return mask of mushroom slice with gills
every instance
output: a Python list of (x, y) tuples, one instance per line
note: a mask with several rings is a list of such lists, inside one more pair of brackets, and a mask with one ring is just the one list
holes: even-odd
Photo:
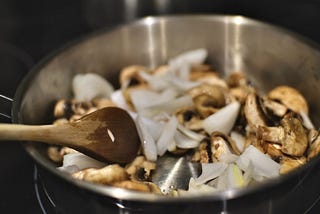
[(302, 156), (303, 157), (292, 157), (284, 156), (281, 161), (280, 164), (280, 174), (285, 174), (295, 169), (300, 166), (301, 166), (307, 162), (306, 157)]
[(315, 131), (318, 133), (316, 135), (314, 130), (313, 132), (313, 135), (315, 136), (311, 137), (312, 141), (310, 141), (310, 143), (307, 153), (307, 159), (309, 160), (317, 156), (320, 152), (320, 138), (319, 131)]
[(244, 114), (248, 124), (251, 130), (255, 131), (259, 126), (262, 126), (263, 127), (267, 125), (266, 119), (263, 112), (258, 99), (260, 99), (260, 97), (254, 92), (250, 92), (247, 97), (245, 102), (244, 109)]
[(284, 117), (280, 122), (280, 126), (276, 127), (272, 127), (260, 126), (257, 133), (259, 137), (263, 140), (275, 143), (281, 144), (281, 151), (286, 154), (292, 156), (302, 156), (306, 150), (308, 145), (308, 137), (305, 129), (303, 125), (301, 120), (294, 116), (292, 112), (285, 115)]
[(210, 139), (211, 151), (213, 157), (220, 162), (233, 162), (238, 155), (240, 155), (240, 152), (236, 144), (231, 137), (220, 132), (213, 132), (211, 135)]
[(306, 113), (308, 116), (309, 111), (307, 102), (302, 94), (296, 89), (289, 86), (288, 86), (282, 85), (284, 86), (279, 86), (270, 91), (267, 95), (269, 99), (278, 101), (284, 105), (291, 110), (299, 114), (302, 112)]

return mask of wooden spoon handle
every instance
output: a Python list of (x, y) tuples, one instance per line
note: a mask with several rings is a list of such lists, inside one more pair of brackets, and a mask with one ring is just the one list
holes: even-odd
[(53, 135), (55, 130), (53, 125), (42, 125), (38, 126), (34, 125), (29, 125), (7, 124), (0, 124), (0, 140), (16, 140), (33, 141), (37, 141), (41, 142), (44, 141), (48, 143), (53, 143), (55, 142), (51, 139)]

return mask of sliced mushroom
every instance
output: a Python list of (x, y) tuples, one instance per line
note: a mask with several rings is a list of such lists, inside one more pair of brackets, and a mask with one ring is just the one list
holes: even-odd
[(245, 73), (241, 72), (233, 72), (227, 77), (226, 81), (229, 87), (233, 88), (236, 87), (242, 86), (246, 86), (248, 85), (248, 81), (246, 76)]
[(48, 158), (49, 156), (50, 160), (54, 161), (56, 163), (62, 163), (63, 159), (63, 155), (61, 153), (61, 148), (57, 146), (49, 146), (47, 150)]
[(90, 168), (79, 171), (71, 175), (75, 178), (86, 181), (101, 184), (110, 184), (121, 181), (128, 180), (128, 175), (123, 167), (122, 167), (117, 164), (113, 164), (107, 166), (100, 169)]
[(55, 118), (65, 118), (69, 119), (70, 118), (74, 115), (83, 115), (87, 113), (93, 106), (91, 102), (79, 102), (75, 100), (68, 100), (62, 99), (57, 102), (54, 108), (54, 114)]
[(255, 131), (259, 126), (267, 126), (266, 119), (260, 105), (260, 102), (258, 101), (259, 97), (255, 92), (250, 92), (247, 97), (245, 103), (244, 110), (244, 114), (248, 124), (251, 130)]
[(308, 109), (308, 105), (305, 99), (301, 93), (297, 90), (296, 89), (289, 86), (279, 86), (271, 90), (268, 94), (268, 98), (278, 101), (294, 112), (299, 113), (302, 111), (308, 114), (309, 110)]
[(184, 107), (186, 108), (181, 108), (176, 111), (175, 114), (176, 117), (179, 123), (183, 125), (185, 127), (191, 130), (195, 130), (198, 131), (202, 129), (202, 121), (198, 112), (192, 107)]
[(280, 103), (270, 99), (266, 98), (263, 99), (263, 104), (266, 108), (268, 110), (273, 114), (281, 118), (287, 113), (288, 109), (286, 106)]
[(225, 98), (226, 92), (226, 90), (221, 87), (214, 85), (206, 84), (202, 84), (189, 90), (188, 93), (192, 98), (194, 98), (200, 95), (207, 95), (213, 97), (216, 101), (218, 103), (225, 103), (226, 101), (226, 96)]
[(274, 161), (279, 162), (283, 159), (284, 155), (281, 150), (281, 145), (279, 144), (266, 142), (263, 144), (263, 148), (266, 154), (268, 154)]
[(124, 180), (126, 181), (122, 181), (114, 183), (113, 186), (118, 187), (124, 188), (126, 189), (138, 191), (145, 192), (149, 192), (158, 194), (162, 194), (162, 193), (158, 186), (153, 183), (149, 182), (142, 182), (136, 181)]
[(126, 67), (121, 70), (119, 79), (121, 87), (128, 87), (138, 85), (145, 83), (146, 83), (145, 80), (138, 74), (142, 71), (144, 71), (148, 72), (148, 70), (146, 67), (138, 65), (132, 65), (127, 67)]
[(280, 122), (280, 126), (276, 127), (272, 127), (260, 126), (258, 130), (258, 136), (263, 140), (275, 143), (281, 144), (281, 151), (286, 154), (293, 156), (302, 156), (306, 150), (308, 145), (308, 139), (306, 131), (303, 126), (302, 121), (297, 118), (292, 115), (294, 114), (288, 113)]
[[(228, 87), (228, 86), (225, 80), (220, 77), (218, 73), (210, 70), (206, 70), (205, 71), (206, 67), (202, 67), (202, 71), (200, 67), (193, 67), (193, 68), (190, 75), (190, 80), (199, 82), (210, 85), (221, 87), (227, 89)], [(201, 66), (206, 66), (204, 65), (199, 65)]]
[(156, 168), (156, 164), (153, 162), (146, 160), (147, 159), (143, 156), (137, 156), (134, 160), (134, 161), (127, 165), (125, 169), (126, 169), (126, 171), (129, 175), (131, 179), (135, 180), (144, 181), (151, 181), (151, 174)]
[(245, 141), (245, 148), (246, 148), (250, 145), (254, 146), (262, 152), (264, 153), (265, 152), (263, 146), (261, 139), (258, 138), (255, 132), (247, 131)]
[(210, 139), (212, 158), (213, 156), (216, 160), (224, 162), (229, 160), (229, 157), (231, 157), (234, 155), (240, 155), (240, 152), (236, 144), (231, 137), (220, 132), (213, 132)]
[(306, 163), (306, 159), (303, 155), (302, 157), (283, 157), (280, 163), (280, 174), (285, 174), (289, 172)]
[(106, 107), (110, 107), (115, 106), (117, 105), (110, 100), (111, 99), (101, 98), (95, 98), (97, 99), (93, 99), (92, 102), (94, 106), (98, 109), (99, 109)]
[(225, 105), (224, 99), (223, 99), (218, 100), (211, 96), (209, 95), (203, 94), (198, 96), (197, 96), (193, 99), (195, 104), (195, 107), (197, 111), (202, 116), (200, 117), (205, 118), (215, 113), (222, 107)]
[(310, 145), (308, 149), (307, 155), (307, 159), (309, 160), (315, 157), (319, 154), (320, 154), (320, 137), (319, 132), (314, 130), (313, 132), (312, 130), (312, 133), (308, 134), (312, 136), (310, 138), (311, 142), (310, 140)]
[(238, 87), (230, 88), (230, 95), (240, 102), (240, 103), (244, 104), (248, 95), (251, 91), (251, 88), (246, 86), (240, 86)]

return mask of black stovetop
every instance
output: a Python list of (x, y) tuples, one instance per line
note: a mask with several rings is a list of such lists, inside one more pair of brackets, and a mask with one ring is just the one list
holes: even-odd
[[(239, 14), (276, 24), (292, 30), (320, 43), (320, 2), (315, 0), (295, 1), (266, 1), (262, 2), (245, 0), (204, 0), (200, 1), (184, 0), (122, 0), (70, 0), (66, 1), (58, 0), (53, 1), (45, 0), (31, 0), (27, 1), (11, 0), (1, 0), (0, 5), (0, 94), (12, 97), (20, 81), (33, 65), (44, 57), (50, 52), (62, 46), (63, 44), (102, 27), (111, 27), (143, 16), (173, 13), (206, 13)], [(34, 164), (32, 160), (26, 153), (20, 144), (9, 142), (1, 142), (0, 153), (1, 172), (0, 181), (0, 213), (21, 213), (30, 214), (46, 212), (39, 203), (35, 184), (34, 169)], [(312, 208), (310, 213), (320, 213), (320, 202)], [(0, 122), (10, 122), (9, 120), (1, 117)], [(123, 10), (126, 5), (127, 10)]]

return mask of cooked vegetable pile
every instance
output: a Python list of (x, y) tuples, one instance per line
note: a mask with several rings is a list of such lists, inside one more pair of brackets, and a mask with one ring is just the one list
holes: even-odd
[[(48, 148), (49, 157), (60, 165), (59, 169), (70, 173), (73, 177), (94, 183), (110, 185), (134, 190), (161, 194), (176, 195), (207, 193), (211, 194), (228, 189), (244, 187), (288, 172), (305, 163), (320, 152), (320, 142), (319, 133), (314, 127), (308, 115), (309, 111), (307, 102), (301, 93), (291, 86), (280, 85), (265, 93), (259, 92), (247, 78), (244, 72), (233, 72), (228, 76), (222, 77), (208, 65), (204, 63), (208, 52), (202, 48), (184, 53), (172, 59), (165, 65), (152, 69), (139, 65), (134, 65), (123, 68), (119, 76), (120, 88), (116, 90), (105, 78), (93, 73), (79, 74), (75, 76), (72, 83), (73, 87), (74, 99), (68, 100), (59, 100), (56, 104), (54, 114), (56, 119), (55, 123), (68, 123), (78, 119), (84, 115), (97, 109), (109, 106), (117, 106), (128, 111), (135, 121), (141, 140), (141, 149), (133, 162), (124, 166), (116, 163), (102, 163), (72, 149), (52, 146)], [(189, 161), (201, 163), (201, 172), (199, 177), (190, 178), (188, 190), (173, 190), (169, 192), (161, 191), (159, 187), (152, 182), (152, 175), (157, 166), (157, 158), (169, 154), (179, 156), (187, 156)]]

